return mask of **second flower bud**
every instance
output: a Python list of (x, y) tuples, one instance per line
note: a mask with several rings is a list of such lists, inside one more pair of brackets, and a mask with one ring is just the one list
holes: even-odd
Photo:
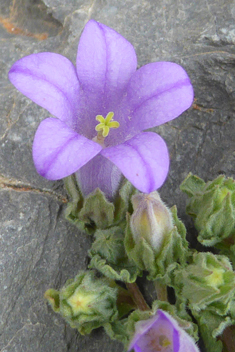
[(147, 194), (137, 194), (132, 197), (132, 202), (134, 210), (130, 220), (131, 231), (132, 231), (134, 241), (137, 243), (142, 239), (146, 240), (152, 248), (153, 250), (158, 252), (161, 248), (164, 241), (165, 237), (173, 228), (173, 221), (171, 212), (163, 202), (160, 197), (157, 191)]

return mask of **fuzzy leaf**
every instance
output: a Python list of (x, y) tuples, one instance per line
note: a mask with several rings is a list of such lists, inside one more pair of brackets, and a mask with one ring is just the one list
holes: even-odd
[(196, 194), (201, 193), (205, 185), (205, 183), (202, 179), (197, 176), (193, 175), (190, 172), (189, 174), (180, 186), (180, 189), (184, 192), (190, 197), (194, 196)]
[(89, 234), (93, 235), (96, 229), (101, 229), (120, 224), (125, 218), (127, 211), (131, 210), (131, 204), (130, 199), (133, 194), (137, 192), (131, 184), (127, 180), (123, 180), (114, 203), (112, 203), (106, 199), (104, 194), (101, 190), (97, 189), (85, 198), (83, 197), (78, 185), (75, 175), (72, 175), (64, 179), (64, 183), (70, 199), (65, 212), (65, 217), (82, 231), (85, 231)]
[(94, 268), (100, 271), (104, 275), (109, 278), (114, 280), (118, 280), (130, 283), (134, 282), (139, 274), (140, 274), (140, 270), (138, 269), (133, 261), (129, 260), (126, 254), (124, 246), (124, 237), (123, 230), (119, 227), (114, 227), (104, 230), (97, 230), (95, 233), (95, 240), (92, 245), (89, 255), (91, 259), (89, 266), (89, 268)]
[[(226, 248), (226, 243), (227, 245), (227, 250), (231, 244), (234, 244), (235, 228), (235, 181), (231, 178), (226, 178), (222, 175), (218, 177), (214, 180), (206, 183), (194, 175), (190, 174), (181, 185), (181, 189), (190, 197), (186, 209), (187, 213), (195, 219), (195, 226), (199, 232), (198, 241), (207, 246), (215, 246), (218, 244), (222, 243), (221, 247)], [(226, 238), (230, 238), (231, 243), (227, 243)]]
[(195, 253), (193, 257), (193, 263), (183, 268), (176, 269), (174, 273), (173, 286), (175, 289), (178, 296), (186, 298), (189, 303), (189, 307), (195, 311), (200, 311), (205, 309), (210, 310), (222, 316), (228, 314), (235, 292), (235, 274), (228, 259), (225, 256), (215, 255), (209, 252), (207, 253)]

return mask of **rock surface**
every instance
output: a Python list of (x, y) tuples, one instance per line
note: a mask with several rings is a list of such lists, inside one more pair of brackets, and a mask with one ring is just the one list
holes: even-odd
[(90, 238), (80, 232), (63, 218), (63, 211), (67, 198), (61, 181), (49, 182), (38, 175), (34, 168), (31, 155), (32, 140), (38, 124), (49, 114), (23, 96), (8, 82), (7, 73), (13, 63), (20, 58), (29, 54), (44, 51), (59, 52), (75, 62), (78, 39), (85, 24), (91, 17), (113, 28), (131, 41), (137, 52), (139, 66), (156, 61), (173, 61), (182, 65), (188, 72), (195, 90), (195, 101), (193, 107), (179, 118), (157, 129), (168, 143), (172, 162), (168, 180), (160, 191), (163, 198), (170, 206), (176, 203), (181, 217), (191, 229), (190, 220), (184, 215), (185, 197), (179, 190), (180, 183), (190, 171), (207, 180), (215, 177), (222, 173), (233, 177), (235, 173), (235, 43), (235, 4), (228, 0), (199, 0), (195, 2), (186, 0), (43, 0), (0, 0), (0, 108), (1, 112), (0, 137), (1, 144), (0, 157), (0, 219), (1, 223), (0, 238), (1, 249), (0, 256), (0, 352), (20, 352), (109, 351), (113, 352), (123, 350), (121, 345), (111, 340), (100, 330), (84, 338), (71, 328), (47, 306), (43, 298), (44, 291), (51, 287), (60, 288), (68, 278), (72, 278), (81, 269), (85, 269), (87, 262), (86, 253), (90, 244)]

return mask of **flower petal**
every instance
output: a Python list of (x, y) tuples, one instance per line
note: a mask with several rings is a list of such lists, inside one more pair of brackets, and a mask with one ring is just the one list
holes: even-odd
[(180, 326), (176, 320), (168, 313), (164, 311), (160, 310), (157, 311), (162, 313), (161, 314), (161, 315), (168, 319), (169, 323), (171, 323), (175, 330), (175, 331), (179, 332), (177, 337), (173, 335), (175, 351), (182, 352), (186, 352), (184, 351), (191, 352), (200, 352), (195, 342), (191, 336), (187, 334), (187, 332), (182, 328)]
[(147, 320), (137, 322), (135, 326), (136, 332), (127, 351), (129, 351), (134, 348), (135, 351), (146, 352), (153, 352), (159, 350), (160, 345), (159, 340), (165, 338), (167, 343), (169, 343), (169, 348), (164, 348), (165, 351), (179, 352), (179, 333), (169, 318), (169, 316), (166, 316), (162, 310), (158, 310), (155, 316)]
[(169, 169), (169, 157), (167, 147), (163, 139), (158, 135), (152, 132), (144, 132), (119, 145), (101, 150), (101, 154), (111, 161), (120, 169), (123, 174), (136, 188), (145, 193), (149, 193), (161, 187), (165, 180)]
[(74, 65), (66, 58), (61, 55), (54, 53), (48, 53), (44, 53), (32, 54), (17, 61), (11, 68), (9, 72), (9, 79), (14, 86), (21, 92), (33, 101), (44, 108), (57, 117), (71, 126), (75, 123), (79, 104), (79, 84), (76, 71)]
[(63, 178), (75, 172), (99, 153), (102, 148), (99, 144), (89, 140), (70, 129), (66, 124), (59, 120), (54, 118), (49, 118), (42, 121), (38, 128), (37, 132), (36, 132), (33, 144), (33, 159), (38, 173), (49, 180), (55, 180)]
[(128, 348), (128, 351), (134, 349), (135, 352), (151, 352), (156, 351), (161, 349), (162, 343), (164, 344), (164, 339), (166, 344), (164, 351), (185, 352), (200, 352), (196, 344), (192, 338), (180, 327), (178, 323), (171, 315), (164, 311), (158, 309), (155, 315), (151, 318), (147, 320), (137, 322), (135, 326), (135, 333), (132, 339)]
[(111, 201), (115, 198), (122, 178), (122, 174), (116, 166), (106, 158), (99, 154), (91, 160), (85, 165), (76, 172), (78, 184), (83, 196), (86, 196), (97, 188), (98, 188), (105, 193), (107, 199)]
[(106, 115), (108, 112), (112, 111), (119, 100), (131, 76), (135, 72), (137, 65), (137, 58), (133, 46), (127, 40), (114, 30), (91, 19), (86, 25), (81, 36), (78, 47), (77, 60), (77, 70), (80, 83), (90, 98), (90, 103), (97, 104), (98, 110), (96, 114)]
[(182, 330), (180, 336), (180, 347), (179, 352), (186, 352), (184, 351), (191, 352), (200, 352), (200, 351), (192, 337), (186, 333), (186, 332)]
[(134, 133), (163, 124), (179, 116), (184, 111), (190, 107), (193, 101), (193, 89), (189, 77), (183, 68), (177, 64), (169, 62), (157, 62), (145, 65), (134, 73), (127, 88), (127, 95), (123, 104), (126, 110), (129, 104), (129, 111), (128, 118), (125, 119), (127, 123), (125, 127), (127, 131), (131, 129)]

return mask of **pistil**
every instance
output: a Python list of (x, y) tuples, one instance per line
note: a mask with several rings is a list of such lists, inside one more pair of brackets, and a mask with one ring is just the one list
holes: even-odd
[(105, 118), (101, 115), (97, 115), (96, 118), (97, 121), (100, 122), (95, 128), (96, 131), (98, 132), (96, 137), (93, 138), (93, 142), (94, 141), (98, 143), (103, 147), (105, 147), (104, 141), (107, 136), (108, 136), (110, 129), (111, 128), (117, 128), (121, 125), (118, 122), (113, 120), (114, 113), (113, 112), (109, 112)]

